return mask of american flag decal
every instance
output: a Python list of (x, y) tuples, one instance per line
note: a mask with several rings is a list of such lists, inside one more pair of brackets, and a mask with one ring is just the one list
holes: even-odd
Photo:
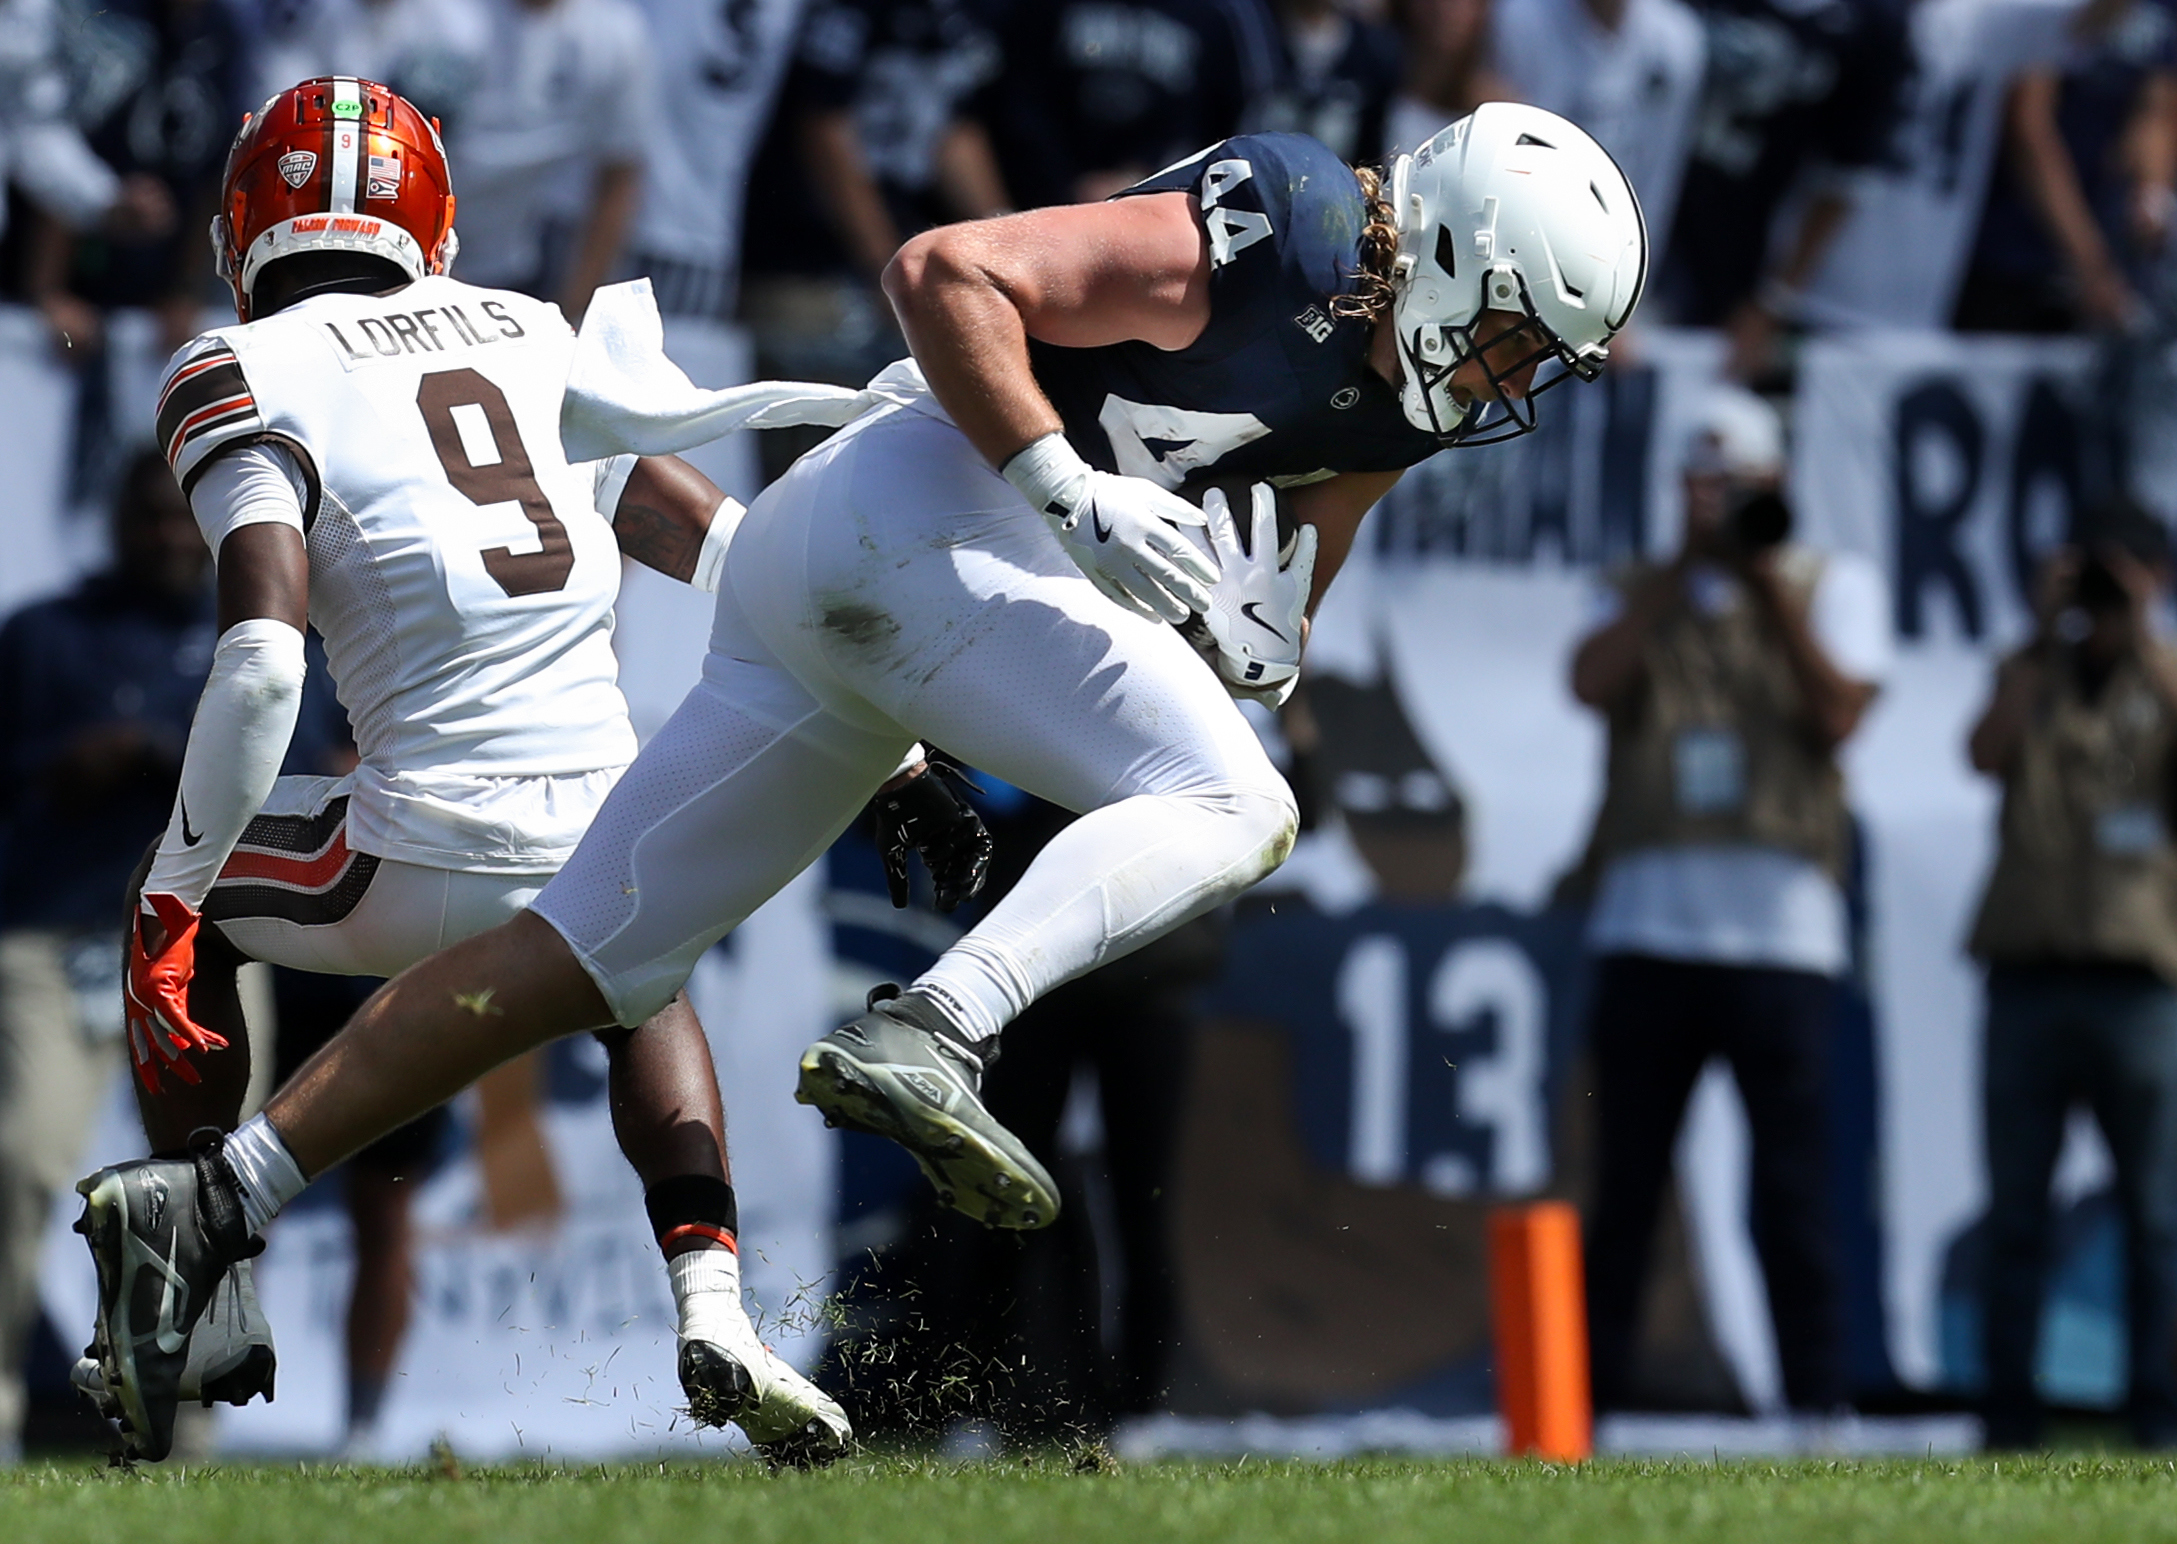
[(385, 154), (372, 153), (368, 155), (365, 196), (370, 199), (393, 199), (399, 197), (401, 177), (401, 162), (397, 153)]
[(234, 353), (224, 345), (215, 345), (176, 367), (161, 393), (154, 428), (160, 448), (178, 477), (182, 477), (205, 450), (227, 438), (237, 429), (258, 427), (258, 410)]

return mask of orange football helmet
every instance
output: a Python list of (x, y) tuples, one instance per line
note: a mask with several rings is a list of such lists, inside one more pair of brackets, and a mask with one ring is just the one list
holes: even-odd
[(447, 272), (459, 249), (453, 226), (455, 202), (438, 125), (384, 85), (351, 77), (320, 77), (279, 93), (243, 121), (227, 158), (220, 211), (210, 232), (221, 276), (233, 287), (237, 313), (244, 322), (251, 318), (251, 291), (264, 265), (295, 253), (328, 249), (365, 253), (388, 260), (413, 279)]

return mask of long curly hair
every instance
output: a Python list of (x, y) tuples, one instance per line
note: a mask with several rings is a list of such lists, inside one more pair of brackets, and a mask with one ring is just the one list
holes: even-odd
[(1393, 296), (1392, 272), (1398, 244), (1395, 213), (1386, 193), (1384, 174), (1372, 166), (1356, 166), (1356, 170), (1368, 217), (1359, 239), (1359, 269), (1353, 291), (1332, 298), (1329, 307), (1335, 316), (1374, 321), (1389, 310)]

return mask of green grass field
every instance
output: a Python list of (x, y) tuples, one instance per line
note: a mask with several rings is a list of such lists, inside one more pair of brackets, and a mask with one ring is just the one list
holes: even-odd
[(1060, 1460), (953, 1465), (870, 1458), (818, 1474), (769, 1474), (754, 1464), (409, 1470), (231, 1467), (110, 1472), (90, 1464), (30, 1465), (0, 1476), (0, 1538), (15, 1544), (61, 1540), (313, 1544), (317, 1541), (641, 1541), (645, 1544), (925, 1541), (935, 1544), (1149, 1544), (1153, 1540), (1280, 1541), (1657, 1541), (1980, 1541), (2177, 1540), (2177, 1463), (2120, 1457), (1974, 1461), (1675, 1464), (1612, 1462), (1574, 1468), (1486, 1461), (1115, 1465), (1085, 1473)]

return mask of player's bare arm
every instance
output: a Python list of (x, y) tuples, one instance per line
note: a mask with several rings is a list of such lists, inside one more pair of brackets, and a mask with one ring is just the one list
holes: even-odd
[(222, 634), (246, 620), (265, 619), (281, 622), (301, 633), (306, 626), (308, 601), (308, 554), (302, 533), (289, 525), (265, 522), (241, 527), (225, 537), (216, 556), (218, 624)]
[(706, 544), (720, 519), (736, 520), (740, 508), (700, 471), (677, 456), (641, 457), (630, 473), (612, 516), (612, 528), (622, 554), (666, 576), (688, 584), (696, 580)]
[(1292, 490), (1286, 498), (1296, 522), (1316, 528), (1317, 552), (1307, 613), (1312, 617), (1329, 586), (1349, 556), (1363, 517), (1398, 482), (1402, 472), (1348, 473)]
[(969, 441), (1047, 520), (1081, 570), (1107, 597), (1142, 616), (1175, 624), (1207, 609), (1217, 571), (1178, 528), (1204, 523), (1202, 513), (1155, 481), (1093, 469), (1068, 440), (1061, 415), (1033, 376), (1029, 339), (1081, 350), (1135, 341), (1177, 351), (1199, 336), (1208, 322), (1210, 253), (1190, 195), (1171, 191), (1099, 205), (1052, 209), (936, 231), (907, 244), (886, 271), (885, 284), (930, 388)]
[(1063, 206), (931, 230), (906, 242), (884, 273), (884, 287), (934, 395), (977, 449), (998, 467), (1028, 444), (1062, 428), (1061, 417), (1033, 378), (1028, 338), (1077, 349), (1138, 340), (1166, 350), (1180, 350), (1198, 338), (1210, 317), (1210, 250), (1192, 196), (1173, 191), (1092, 205)]

